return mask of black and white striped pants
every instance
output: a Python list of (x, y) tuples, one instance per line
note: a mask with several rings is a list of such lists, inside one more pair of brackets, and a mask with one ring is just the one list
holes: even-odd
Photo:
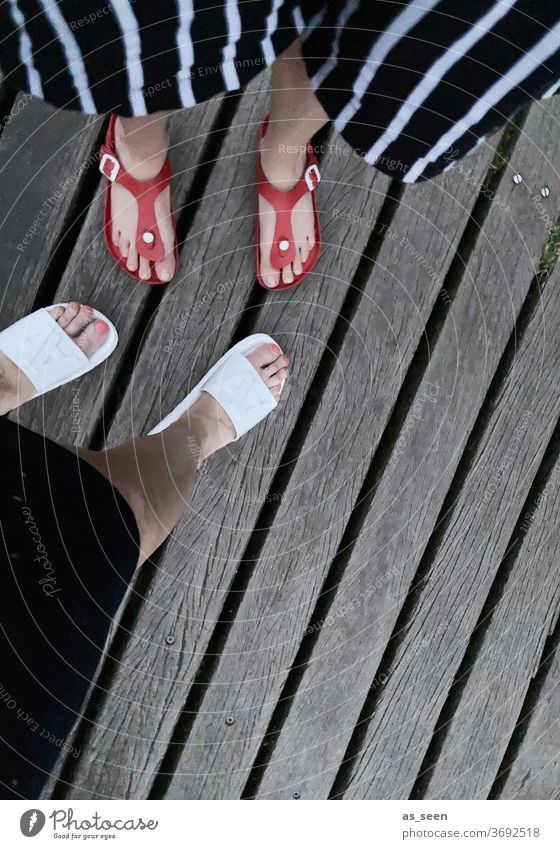
[(312, 86), (337, 130), (370, 163), (408, 183), (432, 177), (462, 156), (532, 100), (552, 96), (560, 87), (560, 0), (298, 0), (80, 0), (4, 0), (0, 6), (0, 62), (7, 81), (59, 107), (94, 113), (114, 112), (129, 116), (190, 107), (220, 92), (240, 89), (301, 35), (304, 58)]

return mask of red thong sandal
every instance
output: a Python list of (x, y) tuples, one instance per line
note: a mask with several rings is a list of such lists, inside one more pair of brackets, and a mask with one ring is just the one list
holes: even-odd
[[(255, 231), (256, 269), (257, 279), (261, 286), (270, 291), (284, 290), (297, 286), (314, 267), (319, 256), (321, 244), (320, 225), (315, 190), (321, 178), (317, 159), (313, 151), (312, 145), (308, 143), (306, 165), (303, 175), (295, 187), (288, 191), (282, 191), (273, 187), (266, 177), (262, 168), (260, 153), (257, 151), (257, 207)], [(295, 248), (292, 226), (292, 214), (294, 206), (308, 191), (312, 194), (315, 224), (315, 245), (302, 269), (302, 273), (294, 277), (293, 282), (288, 284), (280, 282), (277, 287), (266, 286), (261, 274), (259, 213), (258, 208), (258, 196), (260, 195), (273, 207), (276, 217), (274, 239), (271, 248), (271, 266), (280, 270), (294, 260)], [(266, 133), (270, 117), (267, 114), (261, 125), (259, 132), (259, 143)]]
[[(160, 280), (155, 274), (149, 279), (140, 278), (138, 269), (134, 271), (129, 270), (126, 265), (127, 260), (112, 242), (111, 188), (109, 183), (119, 183), (133, 195), (138, 207), (138, 217), (136, 235), (136, 248), (139, 255), (149, 260), (153, 265), (163, 259), (165, 251), (158, 225), (154, 206), (156, 198), (169, 184), (172, 176), (168, 157), (165, 161), (160, 171), (152, 180), (140, 181), (132, 177), (116, 157), (115, 130), (116, 116), (112, 114), (105, 141), (101, 148), (99, 170), (108, 180), (105, 191), (104, 218), (104, 235), (107, 248), (109, 252), (121, 268), (139, 282), (149, 284), (165, 284), (170, 281)], [(178, 263), (178, 253), (176, 240), (174, 248), (175, 269)]]

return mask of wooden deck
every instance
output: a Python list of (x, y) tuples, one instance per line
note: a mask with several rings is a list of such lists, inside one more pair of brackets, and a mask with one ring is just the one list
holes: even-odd
[(201, 475), (191, 504), (172, 537), (137, 576), (115, 625), (108, 652), (72, 742), (81, 755), (61, 760), (48, 792), (56, 798), (556, 798), (560, 791), (559, 673), (560, 537), (560, 264), (555, 265), (560, 207), (559, 99), (540, 104), (435, 182), (405, 188), (363, 164), (334, 134), (323, 137), (320, 201), (325, 247), (313, 278), (291, 293), (268, 294), (254, 284), (252, 228), (255, 131), (265, 106), (266, 76), (242, 95), (220, 99), (172, 117), (172, 147), (181, 259), (179, 276), (169, 287), (138, 286), (117, 269), (102, 245), (101, 186), (95, 158), (105, 121), (58, 113), (41, 103), (4, 97), (0, 155), (2, 212), (1, 327), (36, 307), (71, 298), (94, 304), (114, 320), (122, 341), (104, 369), (20, 409), (19, 421), (53, 438), (96, 448), (147, 432), (234, 341), (257, 329), (274, 334), (292, 357), (291, 386), (277, 413), (247, 438), (213, 459)]

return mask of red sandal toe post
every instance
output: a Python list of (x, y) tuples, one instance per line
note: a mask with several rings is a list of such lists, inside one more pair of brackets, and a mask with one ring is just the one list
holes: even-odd
[[(317, 159), (313, 151), (312, 145), (308, 143), (306, 165), (303, 175), (295, 187), (288, 191), (282, 191), (273, 187), (265, 176), (261, 163), (260, 152), (257, 150), (257, 169), (256, 173), (257, 193), (257, 208), (255, 220), (255, 244), (256, 274), (259, 284), (269, 291), (285, 290), (299, 285), (310, 271), (314, 268), (319, 256), (321, 245), (320, 225), (315, 190), (321, 178)], [(315, 245), (302, 269), (302, 273), (294, 277), (293, 282), (288, 284), (282, 283), (275, 287), (267, 286), (262, 278), (260, 252), (260, 232), (258, 202), (258, 195), (262, 196), (274, 209), (276, 217), (274, 239), (271, 248), (271, 263), (274, 268), (281, 269), (291, 262), (296, 254), (291, 220), (294, 206), (307, 192), (311, 193), (313, 203), (315, 230)], [(269, 118), (267, 114), (261, 125), (259, 132), (259, 143), (266, 133)]]
[[(165, 284), (170, 281), (160, 280), (153, 270), (153, 265), (162, 259), (165, 252), (158, 225), (154, 206), (156, 199), (170, 184), (172, 174), (168, 157), (165, 161), (160, 171), (151, 181), (138, 181), (128, 173), (116, 156), (115, 133), (116, 116), (112, 114), (104, 143), (101, 147), (99, 169), (108, 181), (105, 190), (104, 215), (104, 236), (107, 249), (117, 264), (138, 282), (149, 284)], [(113, 243), (111, 235), (111, 196), (110, 183), (120, 184), (134, 196), (138, 207), (138, 218), (135, 244), (138, 254), (151, 262), (153, 274), (150, 279), (141, 279), (138, 270), (134, 271), (129, 270), (126, 265), (127, 260)], [(177, 242), (174, 246), (175, 267), (177, 267), (178, 257)]]

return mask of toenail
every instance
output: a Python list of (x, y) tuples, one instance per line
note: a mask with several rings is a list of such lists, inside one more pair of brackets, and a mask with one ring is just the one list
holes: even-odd
[(92, 315), (93, 315), (94, 310), (93, 309), (91, 306), (85, 306), (84, 309), (87, 314)]
[(162, 269), (160, 273), (160, 279), (167, 281), (171, 279), (171, 274), (169, 270), (167, 269)]
[(275, 344), (271, 346), (272, 348), (272, 350), (275, 354), (280, 355), (282, 352), (279, 346)]
[(103, 334), (107, 332), (108, 332), (108, 326), (105, 322), (101, 320), (97, 320), (95, 323), (95, 329), (98, 333)]

